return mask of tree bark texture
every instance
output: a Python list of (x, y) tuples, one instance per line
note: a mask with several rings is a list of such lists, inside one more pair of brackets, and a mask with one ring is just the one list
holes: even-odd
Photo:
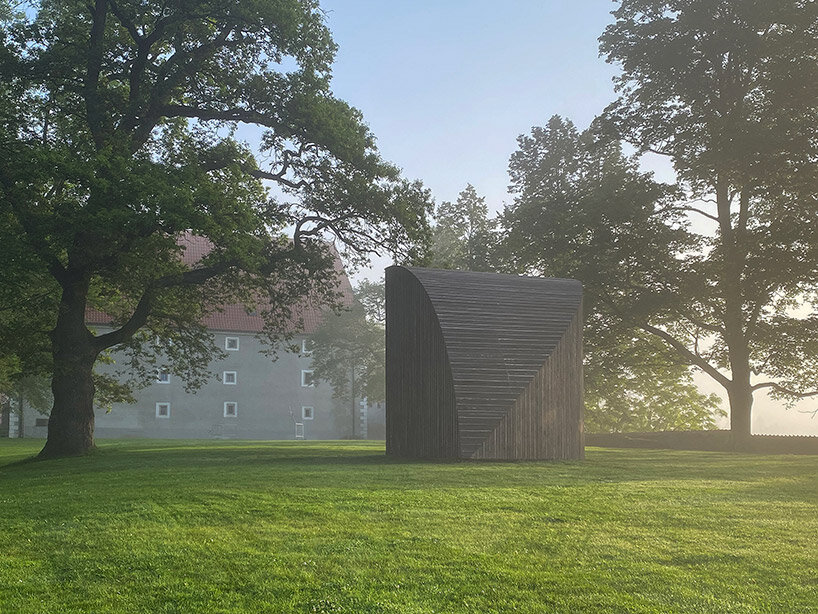
[(745, 191), (740, 194), (740, 210), (735, 228), (731, 208), (731, 199), (726, 181), (720, 175), (716, 183), (716, 197), (718, 210), (719, 228), (724, 256), (722, 275), (720, 282), (722, 295), (724, 302), (724, 340), (727, 346), (731, 372), (731, 382), (727, 390), (730, 408), (731, 432), (736, 443), (749, 439), (751, 432), (751, 414), (753, 402), (753, 393), (751, 385), (750, 348), (745, 328), (743, 279), (746, 267), (746, 250), (744, 245), (745, 237), (748, 201)]
[(88, 287), (87, 278), (65, 285), (56, 326), (51, 334), (53, 362), (52, 390), (54, 402), (49, 421), (47, 441), (39, 456), (45, 458), (82, 455), (94, 448), (94, 419), (93, 400), (94, 396), (93, 367), (98, 354), (93, 342), (93, 336), (85, 325), (85, 309)]
[(17, 438), (24, 438), (25, 435), (24, 430), (24, 396), (21, 391), (18, 396), (18, 417)]
[(738, 385), (734, 384), (728, 391), (728, 395), (730, 406), (730, 424), (733, 441), (734, 446), (740, 447), (742, 443), (749, 441), (751, 436), (751, 414), (753, 403), (753, 392), (748, 382), (746, 385)]

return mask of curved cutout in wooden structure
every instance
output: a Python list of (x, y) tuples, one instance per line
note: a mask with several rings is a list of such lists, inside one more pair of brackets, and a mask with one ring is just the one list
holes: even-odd
[(415, 458), (525, 459), (576, 459), (584, 457), (582, 353), (582, 285), (572, 280), (392, 266), (386, 269), (386, 381), (387, 387), (386, 440), (388, 455)]

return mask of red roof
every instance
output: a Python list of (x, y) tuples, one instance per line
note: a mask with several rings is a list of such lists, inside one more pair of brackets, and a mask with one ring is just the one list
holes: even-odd
[[(205, 317), (204, 322), (208, 329), (223, 331), (257, 333), (263, 330), (264, 322), (261, 316), (248, 313), (244, 305), (224, 305), (218, 310)], [(324, 306), (316, 306), (305, 300), (294, 307), (291, 322), (287, 332), (296, 333), (300, 332), (311, 334), (317, 330), (329, 310)], [(184, 263), (193, 265), (213, 249), (212, 243), (205, 237), (186, 233), (180, 237), (178, 242), (184, 248), (182, 259)], [(338, 253), (333, 249), (339, 284), (338, 290), (341, 294), (341, 303), (347, 307), (354, 301), (350, 282), (344, 271)], [(89, 307), (86, 311), (86, 320), (88, 324), (110, 324), (112, 317)], [(298, 325), (299, 320), (303, 320), (303, 327)]]

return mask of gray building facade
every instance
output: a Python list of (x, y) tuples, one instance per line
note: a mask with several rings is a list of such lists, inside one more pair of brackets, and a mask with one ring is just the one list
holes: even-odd
[[(100, 438), (144, 437), (148, 438), (239, 439), (329, 439), (367, 437), (367, 407), (365, 402), (346, 403), (335, 398), (329, 384), (314, 381), (307, 341), (330, 313), (318, 306), (306, 303), (296, 307), (291, 332), (300, 331), (291, 343), (302, 348), (300, 352), (280, 351), (275, 360), (263, 352), (266, 347), (256, 336), (264, 330), (263, 318), (241, 305), (223, 305), (205, 318), (203, 323), (213, 335), (215, 345), (224, 351), (225, 357), (209, 364), (211, 376), (203, 387), (193, 393), (186, 392), (182, 381), (176, 375), (160, 372), (153, 383), (135, 392), (135, 404), (115, 404), (111, 411), (97, 410), (95, 417), (95, 435)], [(18, 411), (7, 418), (8, 436), (46, 437), (48, 418), (24, 406), (21, 423)], [(205, 238), (185, 234), (179, 238), (183, 262), (194, 266), (212, 247)], [(86, 313), (87, 324), (99, 334), (111, 330), (111, 317), (89, 308)], [(339, 290), (343, 304), (352, 305), (352, 289), (336, 253), (336, 267), (339, 274)], [(97, 365), (100, 371), (115, 371), (117, 356), (114, 352), (114, 365)], [(376, 424), (375, 433), (382, 432)]]
[[(333, 397), (331, 388), (325, 384), (313, 382), (310, 356), (281, 351), (275, 361), (265, 355), (260, 341), (252, 334), (229, 331), (214, 331), (214, 342), (225, 351), (226, 357), (211, 364), (212, 378), (196, 393), (186, 393), (179, 377), (165, 373), (158, 374), (157, 381), (141, 391), (135, 405), (115, 405), (110, 413), (96, 412), (96, 433), (99, 437), (201, 438), (280, 439), (333, 439), (351, 436), (351, 409), (345, 410)], [(296, 434), (297, 423), (303, 425)], [(296, 340), (299, 344), (305, 337)]]
[[(110, 412), (98, 408), (95, 417), (95, 435), (99, 438), (127, 438), (131, 437), (205, 439), (337, 439), (353, 437), (353, 420), (361, 420), (360, 403), (354, 408), (334, 398), (331, 387), (312, 379), (311, 358), (307, 352), (297, 353), (281, 351), (275, 361), (264, 354), (262, 344), (252, 333), (231, 331), (213, 331), (215, 344), (225, 350), (226, 357), (210, 364), (211, 376), (206, 384), (194, 393), (186, 392), (180, 377), (164, 372), (158, 373), (156, 381), (135, 393), (136, 404), (114, 404)], [(24, 412), (24, 432), (26, 437), (46, 437), (48, 418), (29, 410)], [(303, 347), (306, 336), (295, 338), (294, 343)], [(114, 367), (103, 365), (100, 370)]]

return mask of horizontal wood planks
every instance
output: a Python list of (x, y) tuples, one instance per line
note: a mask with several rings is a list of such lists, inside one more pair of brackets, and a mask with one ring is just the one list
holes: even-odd
[(582, 454), (582, 385), (581, 284), (574, 280), (534, 278), (495, 274), (397, 267), (387, 268), (387, 453), (411, 457), (500, 458), (580, 458)]

